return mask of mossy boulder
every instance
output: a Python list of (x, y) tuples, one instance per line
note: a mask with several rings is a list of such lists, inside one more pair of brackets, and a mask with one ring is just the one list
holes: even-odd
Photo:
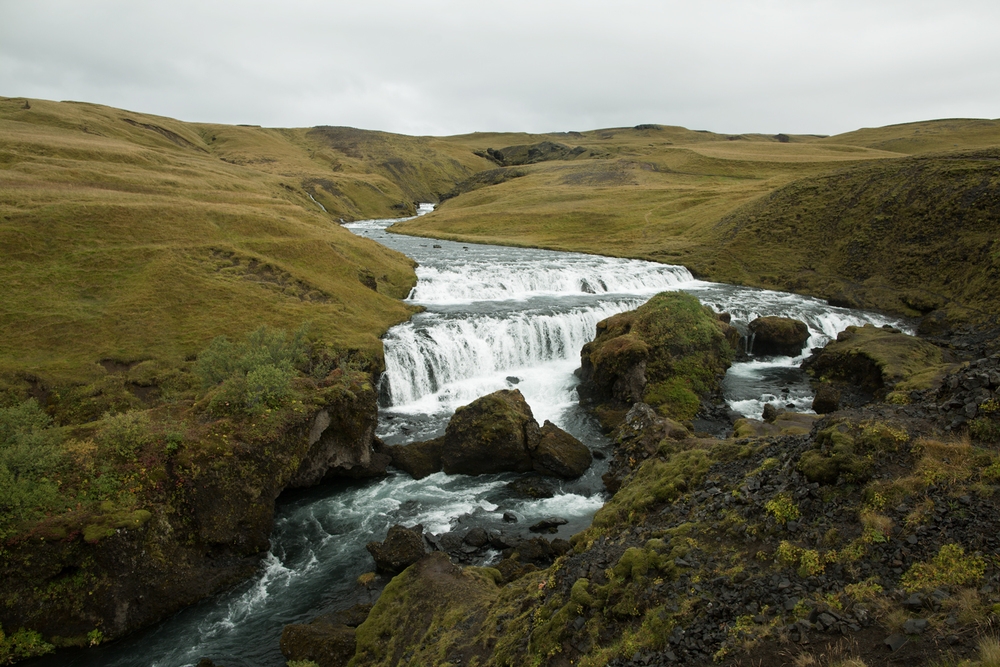
[(342, 624), (329, 622), (326, 617), (321, 617), (308, 624), (292, 624), (284, 627), (280, 642), (281, 653), (290, 661), (311, 661), (319, 667), (345, 667), (354, 656), (356, 647), (355, 628)]
[(445, 473), (474, 475), (503, 472), (525, 472), (534, 471), (542, 474), (570, 478), (580, 476), (589, 466), (592, 459), (590, 451), (574, 437), (549, 422), (543, 428), (539, 426), (522, 394), (517, 389), (497, 391), (458, 409), (446, 428), (441, 454), (442, 468)]
[(757, 355), (776, 356), (798, 356), (804, 348), (809, 338), (808, 326), (803, 322), (790, 318), (769, 316), (757, 318), (749, 323), (748, 330), (748, 335), (752, 341), (752, 345), (748, 346), (750, 353)]
[(849, 424), (842, 422), (834, 422), (818, 433), (815, 439), (816, 447), (803, 453), (797, 465), (798, 470), (811, 482), (823, 484), (833, 484), (842, 478), (855, 483), (864, 481), (870, 476), (870, 461), (857, 454), (855, 441), (850, 432)]
[(722, 379), (733, 358), (733, 345), (739, 335), (725, 317), (704, 306), (694, 297), (683, 293), (668, 292), (657, 295), (636, 310), (619, 314), (598, 323), (595, 340), (584, 346), (581, 355), (581, 399), (608, 414), (615, 414), (614, 406), (647, 403), (662, 415), (682, 420), (693, 417), (701, 409), (701, 402), (716, 397)]
[(472, 664), (477, 657), (484, 665), (490, 655), (489, 647), (476, 643), (475, 639), (486, 617), (490, 606), (498, 598), (501, 575), (497, 570), (486, 568), (461, 568), (451, 563), (446, 553), (434, 552), (405, 570), (388, 584), (366, 620), (356, 629), (357, 649), (352, 665), (443, 664)]
[(457, 410), (446, 428), (442, 453), (443, 471), (448, 474), (466, 474), (473, 475), (508, 471), (527, 472), (533, 469), (529, 450), (538, 444), (541, 437), (540, 430), (523, 395), (517, 389), (497, 391)]
[(944, 376), (958, 367), (952, 353), (923, 340), (903, 333), (898, 329), (867, 324), (862, 327), (851, 326), (839, 333), (836, 340), (829, 343), (817, 354), (804, 361), (802, 367), (818, 380), (831, 381), (847, 392), (862, 392), (881, 401), (891, 391), (909, 391), (939, 387)]

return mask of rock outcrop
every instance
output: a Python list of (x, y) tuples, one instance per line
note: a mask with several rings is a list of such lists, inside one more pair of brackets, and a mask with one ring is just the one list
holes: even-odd
[(789, 318), (768, 316), (758, 318), (750, 322), (748, 329), (748, 338), (752, 341), (752, 345), (748, 345), (748, 352), (755, 355), (764, 356), (798, 356), (805, 347), (809, 337), (808, 326), (803, 322)]
[(159, 482), (171, 490), (169, 502), (135, 510), (120, 510), (107, 502), (98, 509), (81, 510), (45, 524), (7, 544), (0, 564), (0, 626), (7, 628), (29, 627), (48, 637), (80, 637), (97, 628), (110, 640), (161, 620), (184, 607), (253, 575), (270, 544), (276, 498), (288, 487), (307, 485), (336, 473), (351, 476), (379, 474), (379, 443), (373, 435), (377, 414), (376, 394), (367, 381), (343, 389), (325, 388), (320, 406), (302, 413), (290, 411), (282, 430), (257, 438), (249, 431), (240, 438), (235, 426), (223, 457), (219, 448), (199, 442), (184, 444), (165, 467), (167, 477)]
[(447, 474), (474, 475), (503, 472), (531, 472), (568, 479), (579, 477), (588, 469), (592, 461), (592, 453), (579, 440), (548, 421), (540, 428), (520, 390), (499, 390), (458, 409), (450, 421), (442, 438), (430, 441), (391, 448), (393, 464), (418, 479), (441, 469)]
[(818, 381), (829, 382), (840, 392), (839, 406), (863, 405), (873, 399), (884, 400), (894, 391), (905, 392), (938, 387), (946, 373), (953, 371), (958, 365), (953, 355), (939, 347), (890, 327), (877, 327), (869, 324), (862, 327), (850, 326), (838, 334), (837, 339), (803, 362), (802, 367)]
[(711, 401), (717, 397), (721, 380), (730, 364), (740, 334), (726, 321), (729, 317), (715, 313), (692, 296), (681, 293), (663, 293), (654, 297), (638, 309), (617, 315), (598, 323), (596, 339), (584, 346), (581, 355), (581, 400), (592, 405), (605, 428), (611, 430), (620, 423), (631, 404), (646, 403), (662, 414), (677, 419), (689, 419), (699, 412), (703, 401)]

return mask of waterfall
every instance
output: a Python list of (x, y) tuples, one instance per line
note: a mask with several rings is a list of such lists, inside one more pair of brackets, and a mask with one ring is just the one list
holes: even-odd
[(432, 394), (447, 392), (448, 400), (469, 402), (482, 395), (483, 388), (480, 383), (464, 384), (476, 378), (492, 379), (494, 383), (519, 370), (535, 368), (554, 361), (571, 361), (579, 366), (580, 349), (594, 337), (597, 323), (611, 315), (638, 307), (643, 299), (619, 299), (594, 306), (575, 308), (565, 312), (544, 313), (520, 311), (461, 318), (450, 318), (433, 315), (419, 316), (409, 323), (394, 328), (384, 339), (386, 369), (383, 380), (387, 407), (406, 405)]

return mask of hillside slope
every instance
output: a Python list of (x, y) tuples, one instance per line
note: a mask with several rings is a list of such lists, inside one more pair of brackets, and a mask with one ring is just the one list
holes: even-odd
[[(503, 168), (484, 183), (473, 183), (429, 216), (395, 225), (396, 231), (475, 242), (503, 243), (633, 257), (684, 265), (705, 279), (802, 292), (848, 304), (914, 316), (937, 312), (928, 322), (929, 332), (964, 321), (992, 327), (1000, 307), (995, 290), (988, 288), (996, 278), (998, 255), (995, 231), (1000, 213), (1000, 120), (945, 120), (860, 130), (835, 137), (742, 135), (726, 136), (653, 126), (572, 134), (572, 144), (603, 154), (586, 160), (555, 160)], [(481, 146), (507, 141), (528, 142), (526, 136), (474, 136), (462, 138)], [(552, 141), (555, 134), (532, 139)]]
[(328, 128), (289, 130), (194, 124), (88, 104), (0, 98), (0, 245), (4, 257), (0, 273), (5, 289), (0, 301), (0, 371), (84, 382), (103, 372), (98, 361), (131, 362), (159, 357), (173, 365), (194, 354), (218, 334), (244, 333), (264, 323), (294, 329), (308, 319), (329, 345), (377, 351), (377, 337), (388, 327), (408, 317), (411, 311), (398, 302), (414, 281), (411, 261), (370, 241), (356, 237), (336, 224), (342, 219), (412, 215), (415, 201), (430, 199), (489, 162), (437, 140)]

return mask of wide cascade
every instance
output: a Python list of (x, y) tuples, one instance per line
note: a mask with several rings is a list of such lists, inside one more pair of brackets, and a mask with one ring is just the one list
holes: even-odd
[[(696, 281), (685, 268), (647, 262), (538, 250), (472, 245), (394, 235), (384, 231), (392, 219), (349, 224), (354, 233), (368, 236), (417, 260), (419, 282), (408, 298), (427, 309), (384, 337), (386, 368), (382, 384), (379, 435), (390, 445), (422, 440), (440, 435), (456, 408), (497, 389), (518, 387), (539, 423), (547, 419), (576, 436), (593, 450), (608, 450), (609, 442), (579, 405), (575, 390), (582, 346), (594, 337), (597, 322), (613, 314), (635, 308), (661, 290), (688, 291), (718, 311), (729, 312), (739, 329), (758, 316), (779, 315), (804, 320), (811, 332), (808, 347), (821, 346), (850, 324), (901, 324), (875, 314), (830, 307), (825, 302), (793, 295)], [(188, 609), (156, 627), (116, 643), (42, 664), (180, 667), (208, 657), (229, 667), (285, 665), (278, 644), (284, 624), (299, 623), (370, 600), (370, 593), (356, 580), (374, 567), (364, 545), (384, 538), (392, 524), (422, 524), (432, 534), (472, 526), (499, 527), (504, 511), (516, 515), (520, 529), (553, 514), (570, 520), (558, 533), (564, 539), (586, 526), (604, 500), (600, 461), (580, 479), (558, 484), (554, 498), (525, 499), (507, 489), (513, 474), (472, 477), (437, 474), (416, 481), (397, 471), (382, 479), (316, 488), (285, 499), (279, 505), (271, 549), (257, 579)], [(724, 383), (730, 405), (744, 415), (759, 416), (765, 403), (777, 400), (807, 412), (812, 394), (798, 367), (801, 358), (755, 358), (733, 365)]]

